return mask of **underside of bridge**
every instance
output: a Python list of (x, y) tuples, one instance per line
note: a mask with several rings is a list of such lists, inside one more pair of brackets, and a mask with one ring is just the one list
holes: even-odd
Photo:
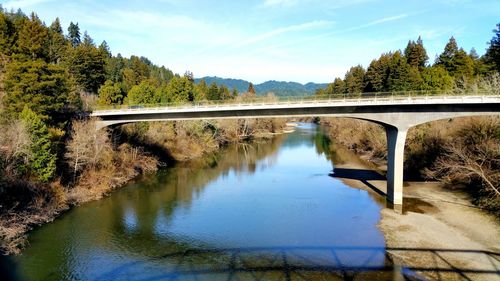
[(308, 106), (288, 106), (284, 107), (276, 106), (271, 108), (267, 106), (214, 108), (208, 108), (196, 110), (168, 110), (158, 111), (150, 110), (121, 112), (92, 115), (101, 119), (97, 125), (99, 129), (109, 126), (139, 122), (158, 121), (193, 120), (222, 119), (262, 118), (315, 117), (334, 117), (353, 118), (373, 122), (383, 126), (386, 131), (388, 156), (387, 157), (387, 201), (393, 204), (398, 208), (403, 204), (403, 171), (405, 142), (408, 129), (417, 125), (433, 121), (460, 117), (496, 115), (500, 114), (500, 99), (496, 103), (440, 104), (398, 105), (372, 106)]

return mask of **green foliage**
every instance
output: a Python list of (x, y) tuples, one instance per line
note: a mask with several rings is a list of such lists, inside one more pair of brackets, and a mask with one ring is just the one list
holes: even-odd
[(422, 90), (449, 90), (453, 88), (453, 84), (454, 82), (452, 77), (448, 73), (442, 66), (435, 66), (424, 69), (422, 73), (423, 85)]
[(89, 40), (85, 44), (81, 44), (69, 51), (66, 58), (66, 65), (70, 73), (76, 82), (84, 91), (96, 94), (100, 86), (104, 83), (106, 78), (105, 63), (105, 57)]
[(218, 87), (216, 83), (214, 82), (213, 81), (208, 89), (207, 96), (208, 101), (209, 100), (219, 100), (221, 99)]
[(15, 41), (15, 36), (16, 30), (14, 24), (5, 14), (0, 11), (0, 53), (2, 53), (8, 55), (11, 53), (13, 45)]
[(53, 178), (56, 170), (56, 155), (53, 150), (48, 129), (46, 125), (38, 115), (27, 107), (25, 107), (20, 114), (20, 118), (26, 126), (31, 138), (32, 143), (30, 148), (31, 152), (31, 156), (28, 162), (28, 166), (26, 170), (29, 170), (30, 174), (35, 177), (35, 179), (41, 182), (46, 182)]
[(185, 77), (175, 77), (168, 83), (167, 88), (167, 92), (170, 102), (181, 103), (194, 100), (194, 94), (193, 92), (194, 88), (193, 83), (188, 77), (184, 76)]
[(68, 39), (74, 48), (78, 46), (81, 42), (80, 34), (80, 30), (78, 24), (79, 23), (75, 24), (72, 22), (71, 22), (68, 28)]
[(48, 58), (49, 62), (54, 63), (59, 63), (63, 56), (66, 49), (67, 43), (64, 37), (62, 29), (59, 19), (60, 18), (56, 18), (49, 28), (48, 33), (49, 40), (48, 45)]
[(487, 64), (492, 66), (492, 68), (498, 72), (500, 72), (500, 23), (498, 23), (493, 31), (494, 33), (494, 37), (490, 40), (489, 45), (489, 46), (485, 55), (485, 61)]
[(37, 16), (32, 12), (30, 19), (24, 23), (22, 28), (19, 33), (17, 42), (18, 48), (20, 53), (28, 57), (33, 60), (40, 59), (45, 59), (47, 55), (46, 51), (48, 44), (48, 30)]
[(459, 49), (455, 39), (451, 37), (444, 50), (442, 54), (438, 58), (435, 65), (440, 65), (444, 67), (450, 74), (452, 76), (456, 78), (462, 77), (469, 78), (473, 76), (474, 72), (474, 62), (467, 54), (463, 49)]
[(417, 41), (418, 42), (413, 41), (409, 41), (407, 46), (405, 50), (404, 49), (404, 54), (408, 64), (412, 67), (415, 67), (421, 70), (425, 67), (428, 59), (427, 53), (423, 45), (423, 42), (420, 36)]
[(364, 68), (360, 65), (351, 68), (346, 74), (344, 79), (347, 92), (350, 93), (362, 93), (364, 88), (364, 83), (363, 83), (365, 72)]
[(3, 101), (7, 115), (14, 118), (26, 106), (40, 116), (44, 120), (53, 121), (52, 119), (62, 110), (67, 102), (69, 90), (67, 83), (67, 74), (63, 67), (57, 65), (49, 64), (41, 60), (35, 61), (13, 61), (7, 65), (5, 81), (4, 81), (7, 94)]
[(156, 94), (157, 90), (153, 84), (147, 81), (145, 81), (137, 85), (133, 86), (129, 92), (126, 101), (130, 105), (152, 104), (159, 103), (162, 99)]
[(107, 80), (104, 85), (100, 88), (98, 94), (99, 92), (98, 104), (101, 105), (106, 105), (121, 104), (124, 96), (121, 88), (120, 85), (116, 84), (109, 80)]

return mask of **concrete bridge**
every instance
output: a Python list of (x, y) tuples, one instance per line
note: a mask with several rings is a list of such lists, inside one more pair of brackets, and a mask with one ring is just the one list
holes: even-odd
[(369, 121), (382, 125), (386, 129), (388, 157), (387, 178), (387, 200), (395, 205), (401, 205), (403, 201), (403, 166), (405, 141), (408, 129), (417, 125), (437, 120), (471, 116), (500, 115), (500, 95), (450, 96), (381, 96), (374, 95), (370, 97), (333, 99), (329, 98), (317, 99), (300, 99), (281, 101), (256, 101), (249, 103), (238, 103), (234, 102), (217, 104), (205, 103), (180, 106), (147, 107), (133, 107), (94, 111), (91, 116), (99, 118), (98, 129), (111, 126), (129, 123), (151, 121), (196, 120), (219, 119), (263, 118), (292, 117), (339, 117), (352, 118)]

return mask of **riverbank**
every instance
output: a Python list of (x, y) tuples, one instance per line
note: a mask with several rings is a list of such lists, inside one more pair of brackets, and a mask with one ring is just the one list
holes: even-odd
[[(294, 123), (287, 123), (283, 120), (267, 119), (245, 121), (231, 120), (218, 123), (215, 132), (200, 131), (198, 122), (152, 123), (145, 132), (139, 130), (144, 128), (144, 123), (128, 129), (128, 135), (131, 131), (135, 136), (122, 139), (119, 147), (113, 149), (110, 140), (113, 136), (97, 134), (97, 139), (103, 139), (85, 147), (97, 148), (95, 153), (89, 152), (95, 157), (96, 166), (88, 166), (78, 172), (78, 180), (68, 186), (61, 184), (59, 180), (55, 182), (44, 184), (38, 184), (27, 182), (12, 182), (0, 183), (0, 193), (5, 196), (0, 202), (0, 253), (9, 255), (21, 253), (27, 242), (27, 233), (31, 230), (52, 221), (73, 207), (89, 202), (102, 199), (141, 175), (157, 171), (158, 165), (172, 165), (176, 162), (182, 162), (198, 158), (208, 154), (214, 153), (222, 147), (232, 143), (250, 142), (255, 139), (270, 139), (281, 134), (292, 132), (294, 127)], [(96, 126), (92, 122), (79, 122), (81, 128), (75, 125), (72, 133), (74, 145), (80, 149), (78, 157), (82, 158), (81, 144), (86, 142), (87, 132)], [(32, 194), (31, 198), (19, 199), (19, 194)], [(13, 206), (1, 202), (16, 202)], [(76, 160), (70, 166), (82, 160)], [(67, 147), (72, 147), (71, 140)]]
[(404, 206), (401, 214), (389, 208), (385, 208), (385, 198), (382, 194), (386, 192), (386, 182), (383, 176), (383, 165), (376, 165), (371, 162), (362, 159), (353, 152), (343, 148), (337, 148), (336, 152), (340, 159), (350, 159), (344, 163), (340, 161), (334, 168), (362, 171), (368, 171), (358, 177), (340, 178), (349, 186), (366, 190), (382, 205), (380, 222), (378, 226), (384, 235), (389, 254), (395, 263), (412, 270), (430, 280), (499, 280), (498, 275), (500, 248), (500, 224), (496, 218), (472, 204), (470, 195), (464, 191), (448, 189), (438, 182), (405, 182), (404, 193)]

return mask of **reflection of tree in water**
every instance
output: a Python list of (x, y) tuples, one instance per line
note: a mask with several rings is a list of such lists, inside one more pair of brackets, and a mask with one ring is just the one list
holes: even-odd
[[(276, 162), (278, 150), (285, 136), (278, 136), (271, 140), (246, 144), (230, 145), (219, 153), (179, 164), (173, 167), (161, 171), (156, 175), (144, 176), (136, 186), (132, 186), (125, 192), (116, 193), (110, 198), (105, 210), (100, 214), (102, 225), (113, 225), (114, 231), (131, 234), (136, 233), (142, 237), (147, 236), (154, 238), (155, 225), (159, 216), (168, 221), (177, 208), (189, 208), (192, 200), (202, 193), (207, 184), (227, 175), (232, 172), (236, 174), (253, 174), (259, 169), (264, 169)], [(127, 225), (127, 221), (132, 217), (134, 222), (134, 226)]]

